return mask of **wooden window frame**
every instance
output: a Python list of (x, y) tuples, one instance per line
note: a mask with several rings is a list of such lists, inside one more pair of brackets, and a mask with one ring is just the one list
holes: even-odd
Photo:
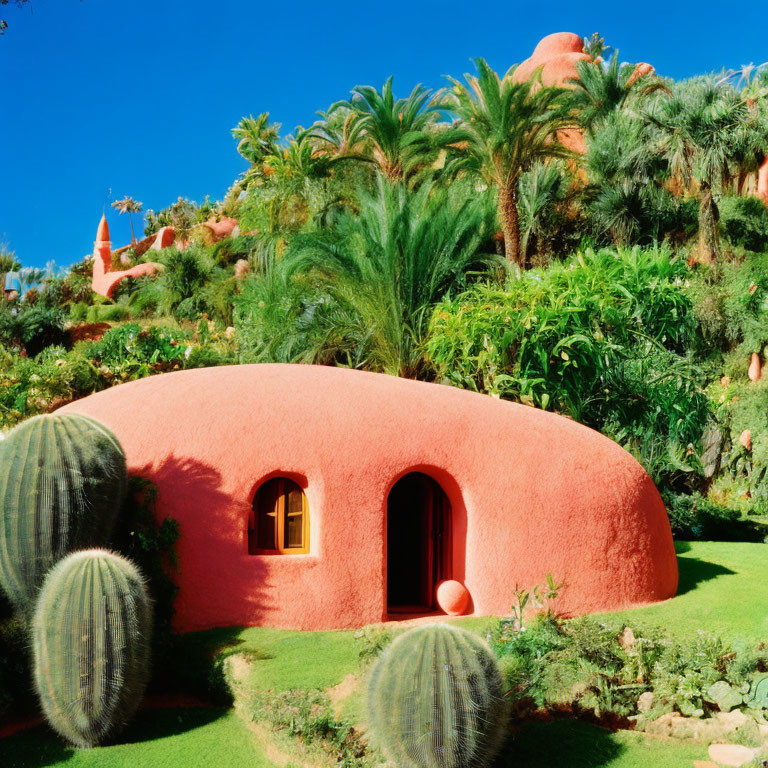
[[(293, 479), (286, 477), (278, 476), (269, 479), (260, 484), (253, 497), (252, 508), (254, 526), (251, 530), (249, 516), (248, 539), (248, 550), (250, 555), (291, 555), (308, 554), (310, 550), (310, 542), (309, 507), (306, 495), (303, 488)], [(259, 512), (257, 502), (259, 494), (267, 483), (276, 481), (278, 482), (277, 498), (277, 507), (275, 531), (275, 548), (260, 548), (256, 546), (251, 547), (251, 539), (258, 543)], [(302, 539), (303, 545), (299, 547), (286, 547), (284, 543), (287, 513), (286, 508), (287, 495), (285, 491), (285, 481), (293, 483), (301, 493), (302, 503)]]

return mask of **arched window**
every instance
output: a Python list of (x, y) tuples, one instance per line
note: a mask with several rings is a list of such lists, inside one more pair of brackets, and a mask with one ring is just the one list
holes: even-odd
[(300, 486), (289, 478), (277, 477), (269, 480), (261, 485), (255, 494), (248, 526), (248, 554), (300, 554), (309, 552), (309, 512), (306, 498)]

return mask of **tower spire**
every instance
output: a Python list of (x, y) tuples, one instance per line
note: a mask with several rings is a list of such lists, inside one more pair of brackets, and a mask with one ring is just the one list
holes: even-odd
[(97, 229), (96, 242), (106, 243), (110, 241), (110, 236), (109, 229), (105, 214), (103, 213)]

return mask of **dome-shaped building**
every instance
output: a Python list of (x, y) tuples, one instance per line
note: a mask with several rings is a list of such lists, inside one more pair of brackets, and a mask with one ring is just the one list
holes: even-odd
[(516, 589), (543, 583), (548, 573), (564, 585), (556, 607), (570, 614), (627, 607), (672, 597), (677, 587), (677, 566), (669, 524), (662, 500), (648, 475), (628, 453), (601, 434), (554, 414), (449, 387), (350, 370), (316, 366), (250, 365), (192, 370), (143, 379), (102, 392), (67, 406), (65, 411), (89, 414), (113, 429), (123, 445), (131, 472), (153, 480), (158, 486), (158, 515), (174, 517), (180, 524), (177, 623), (180, 630), (242, 624), (304, 629), (353, 628), (403, 614), (437, 612), (436, 586), (447, 579), (463, 584), (469, 596), (443, 589), (468, 614), (507, 614)]

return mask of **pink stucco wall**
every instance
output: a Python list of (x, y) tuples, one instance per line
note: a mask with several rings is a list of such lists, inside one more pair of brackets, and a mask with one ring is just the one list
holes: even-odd
[[(101, 392), (67, 406), (63, 411), (86, 413), (109, 425), (123, 444), (131, 471), (158, 483), (160, 513), (172, 515), (180, 524), (177, 627), (182, 630), (241, 624), (307, 629), (350, 628), (386, 618), (386, 500), (394, 482), (412, 469), (428, 473), (442, 485), (453, 507), (453, 577), (465, 583), (471, 595), (470, 610), (482, 615), (508, 613), (514, 587), (542, 583), (547, 573), (566, 583), (559, 607), (569, 613), (611, 609), (668, 598), (677, 590), (677, 567), (669, 525), (661, 498), (649, 477), (628, 453), (600, 434), (557, 415), (452, 388), (352, 370), (313, 366), (253, 365), (192, 370), (144, 379)], [(279, 473), (294, 478), (305, 488), (311, 515), (310, 555), (250, 556), (247, 552), (246, 523), (255, 489), (266, 479)]]

